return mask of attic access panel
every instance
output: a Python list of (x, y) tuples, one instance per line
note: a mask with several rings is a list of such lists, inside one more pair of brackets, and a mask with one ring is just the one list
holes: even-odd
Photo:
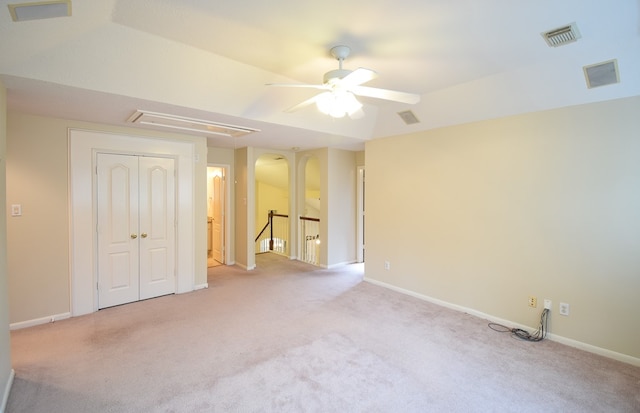
[(259, 129), (198, 119), (169, 114), (160, 113), (141, 110), (137, 110), (128, 120), (128, 122), (168, 129), (193, 135), (209, 137), (214, 136), (239, 137), (251, 133), (260, 131)]
[(8, 7), (13, 21), (15, 22), (60, 17), (71, 16), (71, 0), (53, 0), (51, 1), (44, 1), (24, 3), (14, 4), (9, 4)]

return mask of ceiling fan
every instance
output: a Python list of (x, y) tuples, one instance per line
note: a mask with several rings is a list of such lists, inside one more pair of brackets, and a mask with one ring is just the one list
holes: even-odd
[(286, 112), (292, 112), (315, 103), (320, 111), (334, 117), (339, 118), (347, 115), (353, 119), (363, 117), (362, 105), (355, 96), (361, 96), (392, 101), (409, 104), (414, 104), (420, 102), (420, 95), (385, 89), (363, 86), (361, 85), (376, 78), (378, 73), (370, 69), (360, 68), (353, 70), (343, 69), (343, 61), (351, 53), (348, 46), (338, 45), (329, 50), (331, 55), (339, 61), (339, 68), (325, 73), (322, 84), (267, 84), (271, 86), (307, 88), (319, 89), (325, 91), (286, 110)]

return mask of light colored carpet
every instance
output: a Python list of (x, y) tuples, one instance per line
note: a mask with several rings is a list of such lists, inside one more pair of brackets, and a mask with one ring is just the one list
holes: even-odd
[(7, 409), (8, 413), (29, 412), (466, 412), (640, 412), (640, 368), (550, 342), (528, 343), (488, 329), (486, 321), (363, 282), (363, 265), (351, 265), (332, 270), (321, 269), (265, 253), (257, 258), (258, 269), (248, 272), (226, 265), (209, 269), (209, 289), (181, 295), (174, 295), (99, 311), (94, 314), (12, 332), (12, 355), (16, 376)]

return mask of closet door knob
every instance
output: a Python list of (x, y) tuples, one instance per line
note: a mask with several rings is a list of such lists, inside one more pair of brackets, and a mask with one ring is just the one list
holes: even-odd
[(137, 238), (137, 234), (132, 234), (130, 235), (131, 239), (136, 239)]
[(141, 236), (142, 238), (146, 238), (148, 234), (146, 233), (142, 233)]

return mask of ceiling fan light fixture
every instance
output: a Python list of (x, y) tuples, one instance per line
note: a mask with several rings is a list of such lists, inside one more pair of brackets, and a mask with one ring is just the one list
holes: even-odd
[(362, 104), (357, 100), (353, 93), (346, 91), (335, 91), (331, 92), (324, 92), (317, 96), (316, 101), (316, 105), (319, 111), (332, 117), (337, 118), (341, 118), (347, 115), (351, 116), (362, 108)]
[(416, 94), (378, 88), (361, 86), (377, 77), (376, 71), (360, 67), (354, 70), (343, 69), (343, 61), (349, 55), (350, 49), (346, 46), (337, 46), (331, 49), (331, 54), (339, 61), (339, 68), (325, 73), (322, 84), (279, 84), (273, 83), (267, 85), (274, 86), (318, 89), (324, 91), (284, 111), (290, 113), (315, 103), (320, 111), (335, 118), (341, 118), (348, 114), (351, 119), (358, 119), (364, 116), (363, 106), (355, 97), (360, 96), (409, 104), (414, 104), (420, 102), (420, 96)]

